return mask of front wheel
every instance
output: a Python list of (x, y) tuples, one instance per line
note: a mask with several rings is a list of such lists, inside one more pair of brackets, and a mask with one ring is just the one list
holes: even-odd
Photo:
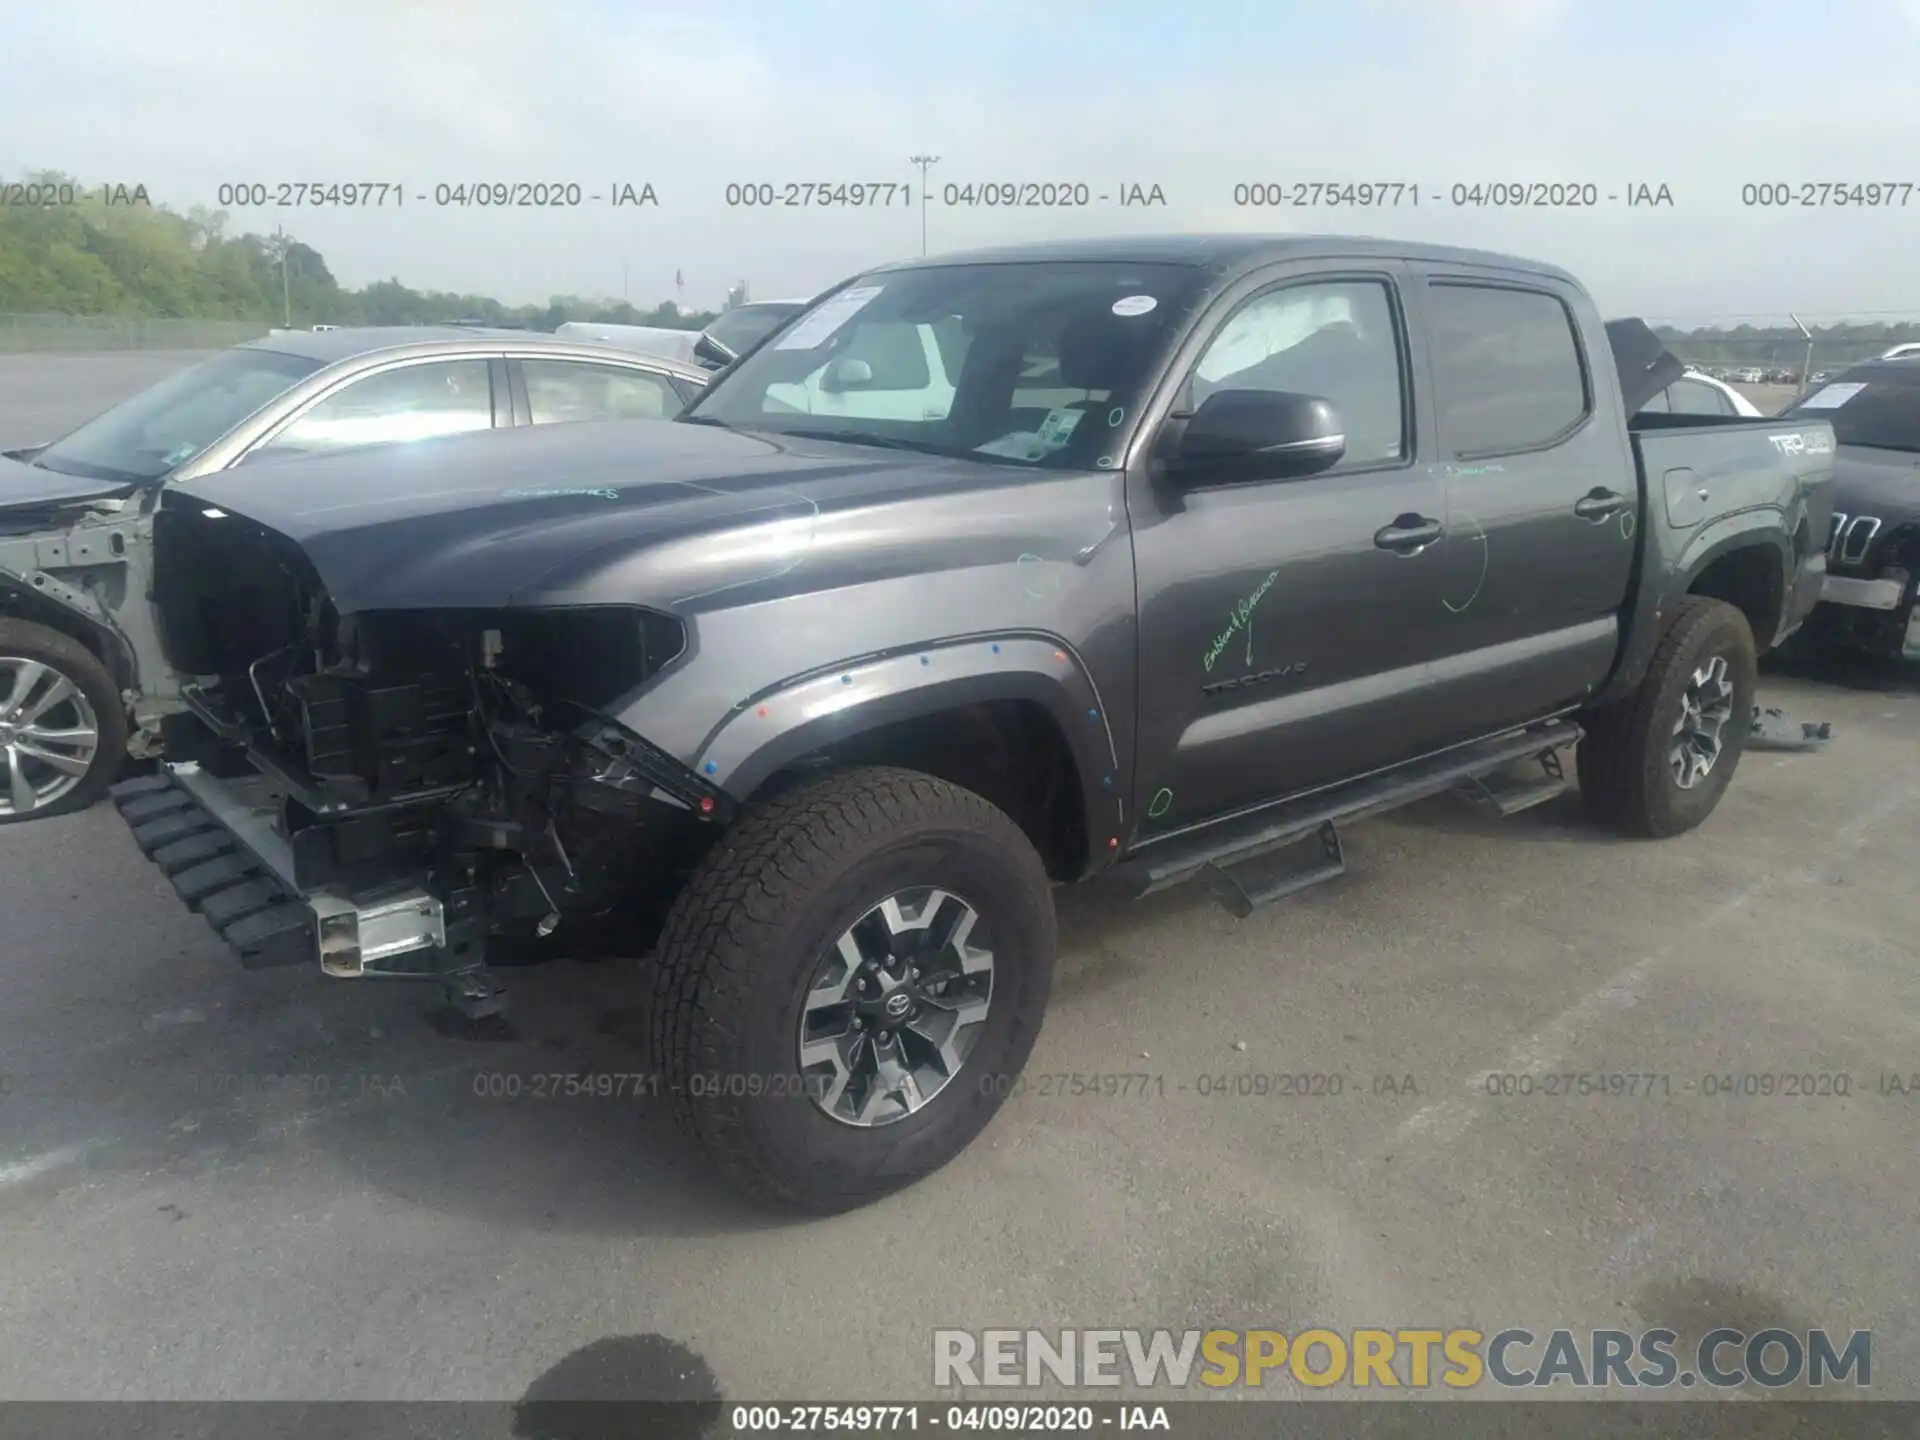
[(1028, 837), (1002, 812), (980, 797), (924, 773), (863, 767), (832, 774), (750, 809), (708, 854), (671, 909), (660, 944), (649, 1025), (656, 1057), (683, 1126), (729, 1179), (766, 1200), (816, 1214), (849, 1210), (916, 1182), (959, 1155), (991, 1120), (1034, 1047), (1050, 988), (1057, 931), (1048, 876)]
[(1636, 836), (1662, 839), (1696, 827), (1713, 812), (1731, 779), (1750, 735), (1757, 670), (1755, 643), (1745, 615), (1724, 601), (1691, 596), (1681, 601), (1670, 617), (1645, 678), (1630, 695), (1584, 717), (1585, 733), (1576, 752), (1580, 785), (1589, 812), (1604, 823)]
[(98, 658), (72, 637), (34, 622), (0, 617), (0, 824), (19, 823), (79, 810), (92, 804), (112, 781), (125, 758), (126, 714), (117, 686)]

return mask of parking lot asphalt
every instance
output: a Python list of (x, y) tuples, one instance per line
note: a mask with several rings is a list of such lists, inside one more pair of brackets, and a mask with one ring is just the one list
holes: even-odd
[[(1707, 826), (1668, 843), (1623, 842), (1586, 826), (1571, 796), (1499, 822), (1448, 796), (1351, 828), (1348, 876), (1238, 922), (1195, 889), (1132, 903), (1095, 887), (1064, 892), (1056, 995), (1024, 1088), (957, 1163), (900, 1197), (843, 1218), (795, 1223), (754, 1210), (712, 1182), (649, 1098), (557, 1098), (537, 1076), (646, 1072), (639, 962), (560, 963), (512, 972), (514, 1037), (476, 1040), (434, 1025), (424, 992), (288, 971), (246, 975), (140, 857), (111, 808), (0, 831), (0, 1398), (517, 1398), (586, 1355), (629, 1355), (628, 1387), (747, 1400), (931, 1396), (934, 1327), (1649, 1329), (1872, 1329), (1875, 1398), (1920, 1398), (1920, 1097), (1882, 1092), (1919, 1074), (1920, 771), (1913, 762), (1920, 681), (1899, 670), (1766, 673), (1761, 700), (1835, 727), (1823, 752), (1751, 753)], [(1547, 1075), (1640, 1075), (1639, 1094), (1543, 1094)], [(1137, 1076), (1124, 1094), (1076, 1093), (1091, 1076)], [(1780, 1076), (1830, 1077), (1789, 1098)]]
[(129, 351), (102, 353), (0, 353), (0, 448), (12, 448), (46, 442), (59, 437), (107, 408), (211, 353), (195, 351)]

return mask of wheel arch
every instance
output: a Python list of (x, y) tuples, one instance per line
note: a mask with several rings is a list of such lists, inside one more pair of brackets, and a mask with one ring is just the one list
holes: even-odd
[[(922, 769), (982, 794), (1021, 822), (1057, 879), (1078, 879), (1110, 858), (1123, 831), (1125, 787), (1110, 723), (1097, 688), (1081, 658), (1057, 636), (986, 636), (854, 661), (792, 679), (739, 703), (712, 733), (693, 763), (698, 773), (743, 801), (765, 793), (791, 775), (838, 764), (890, 763)], [(1039, 797), (1027, 792), (1035, 781), (1043, 788)]]
[[(1646, 675), (1677, 605), (1691, 594), (1725, 600), (1746, 615), (1758, 650), (1763, 652), (1775, 645), (1786, 606), (1787, 578), (1796, 571), (1795, 545), (1813, 543), (1802, 534), (1804, 523), (1792, 532), (1785, 530), (1781, 511), (1761, 509), (1728, 517), (1705, 526), (1658, 572), (1642, 581), (1630, 603), (1626, 639), (1613, 675), (1592, 702), (1597, 705), (1617, 702), (1636, 689)], [(1644, 568), (1660, 564), (1660, 548), (1652, 542), (1641, 563)], [(1761, 553), (1753, 558), (1737, 558), (1750, 551)], [(1756, 572), (1771, 578), (1756, 582)]]
[(0, 618), (14, 618), (45, 627), (81, 644), (102, 663), (118, 687), (125, 689), (136, 683), (134, 662), (125, 642), (97, 619), (44, 586), (30, 585), (8, 572), (0, 571)]
[(1721, 600), (1745, 614), (1758, 649), (1765, 651), (1776, 642), (1786, 608), (1787, 577), (1794, 571), (1790, 540), (1771, 530), (1760, 532), (1751, 531), (1726, 537), (1699, 556), (1689, 567), (1685, 594)]

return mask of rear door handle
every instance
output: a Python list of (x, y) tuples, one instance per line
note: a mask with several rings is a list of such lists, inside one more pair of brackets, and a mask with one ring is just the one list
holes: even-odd
[(1414, 514), (1404, 514), (1396, 518), (1392, 524), (1377, 531), (1373, 537), (1376, 547), (1403, 555), (1417, 554), (1441, 538), (1445, 529), (1439, 520)]
[(1596, 488), (1578, 501), (1574, 507), (1574, 513), (1581, 518), (1597, 523), (1602, 522), (1626, 509), (1630, 503), (1627, 497), (1603, 488)]

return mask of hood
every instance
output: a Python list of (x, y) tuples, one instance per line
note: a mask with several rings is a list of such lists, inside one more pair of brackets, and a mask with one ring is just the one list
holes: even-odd
[(1629, 318), (1606, 322), (1605, 326), (1622, 392), (1625, 414), (1634, 415), (1656, 395), (1685, 374), (1686, 365), (1668, 351), (1658, 336), (1642, 319)]
[[(515, 428), (237, 468), (173, 484), (163, 494), (163, 509), (197, 508), (253, 521), (300, 545), (341, 613), (379, 609), (487, 607), (538, 603), (590, 568), (639, 547), (768, 525), (767, 540), (689, 547), (704, 558), (681, 576), (688, 594), (736, 586), (730, 569), (767, 573), (769, 548), (792, 551), (799, 522), (812, 522), (827, 510), (921, 494), (1005, 485), (1013, 472), (1001, 465), (673, 422), (612, 421)], [(633, 602), (659, 603), (671, 596), (635, 596)]]
[(136, 487), (129, 482), (92, 479), (23, 463), (0, 454), (0, 513), (13, 510), (40, 509), (52, 505), (117, 497), (132, 494)]
[(1877, 515), (1888, 527), (1920, 517), (1920, 453), (1843, 445), (1836, 449), (1833, 510), (1846, 515)]

